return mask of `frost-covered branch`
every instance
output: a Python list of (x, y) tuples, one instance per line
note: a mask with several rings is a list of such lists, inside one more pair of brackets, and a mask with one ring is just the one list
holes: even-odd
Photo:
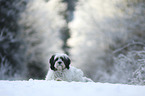
[(127, 48), (133, 46), (137, 46), (135, 45), (145, 47), (145, 43), (141, 42), (133, 42), (131, 43), (127, 43), (129, 44), (125, 45), (122, 47), (118, 49), (117, 49), (114, 51), (112, 52), (115, 54)]
[(13, 77), (12, 73), (13, 74), (13, 72), (11, 71), (13, 71), (12, 67), (11, 67), (9, 62), (8, 61), (7, 59), (6, 61), (6, 57), (2, 57), (1, 53), (0, 55), (0, 62), (1, 60), (0, 65), (0, 80), (2, 80), (9, 79)]

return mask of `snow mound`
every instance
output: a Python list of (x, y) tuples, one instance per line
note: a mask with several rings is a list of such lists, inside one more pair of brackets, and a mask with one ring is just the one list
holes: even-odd
[(101, 83), (87, 82), (89, 83), (77, 82), (73, 82), (57, 81), (53, 81), (35, 80), (31, 80), (27, 81), (0, 81), (0, 96), (145, 96), (145, 86), (126, 85), (122, 84), (117, 84)]

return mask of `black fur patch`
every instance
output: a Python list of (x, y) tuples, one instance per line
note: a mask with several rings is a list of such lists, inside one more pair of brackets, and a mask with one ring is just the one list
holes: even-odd
[(68, 57), (64, 57), (64, 60), (63, 60), (67, 69), (71, 68), (69, 66), (71, 62), (71, 61)]
[(55, 62), (54, 59), (55, 55), (52, 55), (49, 61), (50, 65), (50, 68), (55, 71), (56, 71), (56, 68), (54, 66)]

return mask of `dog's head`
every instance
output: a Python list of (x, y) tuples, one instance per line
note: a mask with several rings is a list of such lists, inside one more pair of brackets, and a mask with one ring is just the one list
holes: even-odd
[(61, 71), (67, 68), (68, 70), (69, 68), (69, 66), (71, 62), (70, 58), (65, 54), (54, 54), (56, 55), (52, 55), (49, 61), (51, 70), (57, 71)]

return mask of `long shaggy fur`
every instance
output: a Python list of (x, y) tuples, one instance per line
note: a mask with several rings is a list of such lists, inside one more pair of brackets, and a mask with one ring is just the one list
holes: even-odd
[(49, 61), (50, 65), (50, 68), (47, 74), (46, 79), (47, 80), (52, 80), (61, 81), (65, 81), (72, 82), (70, 81), (85, 82), (93, 82), (92, 80), (86, 77), (85, 78), (83, 73), (80, 69), (74, 68), (76, 67), (70, 66), (71, 59), (70, 61), (69, 57), (65, 54), (57, 54), (52, 56), (51, 57)]

